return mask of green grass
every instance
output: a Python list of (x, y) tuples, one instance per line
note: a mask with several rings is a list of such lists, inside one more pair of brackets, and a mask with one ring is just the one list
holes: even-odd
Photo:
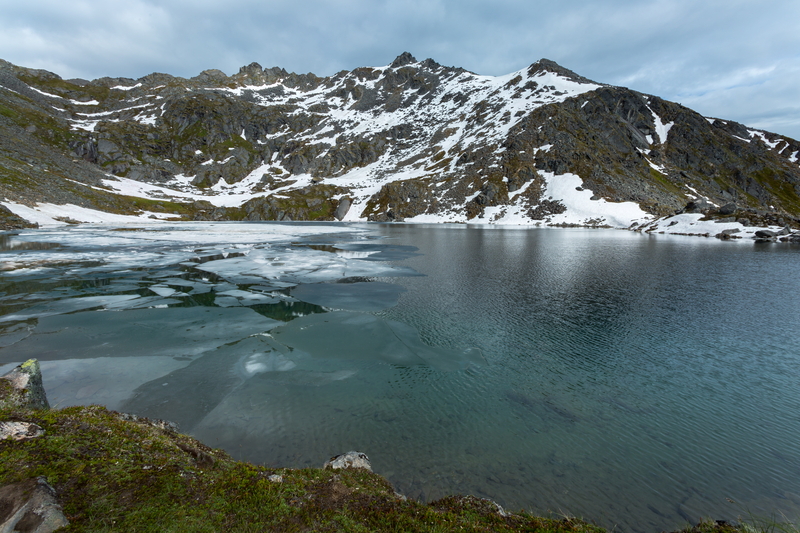
[(65, 80), (54, 78), (47, 79), (21, 72), (17, 74), (17, 78), (27, 84), (41, 89), (52, 94), (64, 95), (71, 93), (81, 93), (88, 98), (97, 100), (102, 102), (109, 97), (110, 91), (108, 87), (92, 85), (81, 86), (73, 84)]
[[(739, 527), (745, 533), (800, 533), (800, 524), (791, 522), (784, 514), (779, 516), (774, 513), (769, 516), (765, 516), (755, 515), (745, 507), (738, 517)], [(733, 500), (729, 500), (734, 504)]]
[(778, 198), (783, 207), (791, 212), (800, 212), (800, 198), (794, 188), (790, 181), (786, 179), (786, 176), (782, 176), (772, 169), (766, 168), (758, 172), (754, 173), (753, 177), (763, 185), (771, 193)]
[[(126, 421), (114, 412), (98, 406), (41, 411), (0, 410), (0, 420), (21, 420), (35, 422), (45, 429), (45, 436), (22, 442), (0, 441), (0, 486), (44, 475), (54, 489), (70, 522), (69, 531), (420, 531), (521, 531), (601, 533), (602, 529), (576, 519), (539, 517), (522, 513), (501, 515), (494, 503), (472, 497), (451, 496), (427, 505), (399, 497), (386, 479), (364, 470), (274, 469), (233, 460), (222, 450), (212, 450), (192, 438), (154, 426), (147, 421)], [(282, 475), (282, 482), (270, 481), (270, 475)]]

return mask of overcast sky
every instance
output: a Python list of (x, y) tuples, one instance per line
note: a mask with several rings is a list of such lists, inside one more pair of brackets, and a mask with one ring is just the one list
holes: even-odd
[(480, 74), (499, 75), (522, 69), (543, 56), (594, 80), (628, 87), (675, 101), (710, 116), (730, 119), (800, 139), (800, 0), (548, 0), (343, 0), (335, 1), (313, 0), (0, 0), (0, 58), (22, 66), (51, 70), (65, 78), (138, 77), (157, 71), (190, 78), (205, 69), (217, 68), (230, 75), (254, 61), (265, 67), (280, 66), (290, 71), (328, 75), (347, 68), (387, 65), (404, 50), (421, 60), (429, 57), (447, 66), (459, 66)]

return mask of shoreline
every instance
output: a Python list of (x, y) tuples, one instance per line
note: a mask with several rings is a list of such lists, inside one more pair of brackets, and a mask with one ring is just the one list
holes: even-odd
[[(0, 378), (0, 488), (0, 527), (19, 526), (26, 519), (50, 520), (75, 530), (103, 531), (108, 530), (209, 531), (229, 530), (430, 531), (530, 531), (604, 533), (607, 529), (581, 519), (562, 515), (538, 516), (523, 512), (508, 512), (491, 500), (454, 494), (426, 504), (399, 495), (386, 479), (372, 471), (366, 454), (333, 457), (320, 468), (270, 468), (232, 459), (227, 453), (178, 432), (174, 424), (111, 411), (99, 405), (50, 409), (44, 394), (38, 362), (31, 359)], [(724, 521), (707, 521), (680, 530), (685, 533), (732, 533), (746, 530)], [(50, 494), (47, 506), (36, 507), (35, 494)]]
[[(156, 220), (125, 215), (115, 215), (104, 220), (100, 217), (94, 220), (80, 221), (64, 217), (59, 220), (51, 219), (51, 223), (37, 222), (37, 227), (16, 227), (0, 224), (0, 233), (10, 233), (34, 229), (44, 230), (86, 225), (93, 227), (128, 227), (143, 226), (149, 229), (171, 225), (210, 224), (253, 224), (304, 225), (309, 224), (350, 226), (354, 224), (389, 224), (430, 226), (511, 229), (609, 229), (622, 230), (651, 235), (666, 235), (714, 238), (727, 241), (800, 243), (800, 230), (793, 230), (788, 226), (745, 226), (741, 222), (724, 219), (712, 219), (702, 220), (707, 216), (699, 213), (684, 213), (632, 222), (629, 227), (618, 227), (601, 224), (559, 223), (544, 223), (538, 222), (522, 223), (478, 221), (438, 221), (414, 220), (390, 222), (372, 222), (364, 220), (338, 221), (201, 221), (160, 219)], [(0, 202), (7, 207), (8, 202)]]

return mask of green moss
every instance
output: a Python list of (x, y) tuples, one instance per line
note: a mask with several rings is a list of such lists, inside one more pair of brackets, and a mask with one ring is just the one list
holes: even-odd
[(794, 188), (788, 180), (773, 169), (767, 167), (757, 172), (753, 173), (752, 177), (767, 189), (770, 193), (776, 197), (783, 208), (791, 212), (797, 213), (800, 212), (800, 198)]
[(2, 115), (15, 120), (18, 115), (19, 114), (12, 109), (2, 104), (0, 104), (0, 115)]
[(111, 90), (107, 87), (92, 85), (81, 86), (73, 84), (65, 80), (56, 78), (45, 79), (41, 77), (23, 73), (17, 75), (18, 79), (31, 86), (39, 88), (49, 93), (72, 98), (78, 93), (95, 100), (102, 101), (108, 98)]
[(22, 369), (28, 372), (39, 372), (39, 363), (37, 359), (30, 359), (26, 361), (21, 365)]
[(120, 195), (118, 197), (124, 201), (128, 201), (135, 207), (145, 210), (164, 210), (181, 214), (187, 214), (193, 212), (192, 205), (162, 200), (150, 199)]
[[(0, 411), (0, 419), (16, 418), (37, 423), (45, 429), (45, 436), (27, 442), (0, 442), (0, 484), (10, 484), (43, 475), (56, 489), (72, 531), (280, 531), (309, 530), (346, 531), (528, 531), (601, 532), (599, 528), (580, 521), (534, 517), (525, 514), (501, 516), (493, 504), (476, 498), (450, 497), (428, 505), (399, 499), (386, 479), (363, 470), (273, 469), (235, 461), (222, 451), (210, 449), (192, 438), (153, 426), (146, 421), (130, 422), (100, 406), (29, 412)], [(270, 481), (269, 475), (281, 475), (282, 482)]]
[(681, 195), (683, 194), (679, 187), (678, 187), (668, 180), (665, 175), (650, 167), (650, 177), (652, 181), (658, 184), (666, 190), (673, 193)]

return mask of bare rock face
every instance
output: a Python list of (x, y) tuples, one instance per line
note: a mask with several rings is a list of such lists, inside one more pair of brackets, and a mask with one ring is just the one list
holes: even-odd
[(36, 479), (32, 479), (19, 483), (0, 487), (0, 533), (19, 531), (35, 533), (50, 533), (69, 524), (56, 499), (54, 490), (45, 480), (43, 476)]
[(339, 202), (339, 203), (334, 214), (335, 218), (340, 221), (344, 218), (349, 210), (351, 205), (351, 201), (349, 197), (343, 197)]
[(335, 469), (358, 468), (363, 468), (371, 472), (372, 472), (371, 464), (366, 454), (362, 452), (351, 451), (333, 457), (323, 465), (323, 469)]
[(50, 408), (44, 388), (39, 362), (35, 359), (30, 359), (12, 370), (0, 378), (0, 408), (46, 409)]
[(38, 228), (38, 224), (31, 223), (21, 217), (18, 216), (13, 213), (4, 206), (0, 204), (0, 230), (9, 230), (29, 228)]

